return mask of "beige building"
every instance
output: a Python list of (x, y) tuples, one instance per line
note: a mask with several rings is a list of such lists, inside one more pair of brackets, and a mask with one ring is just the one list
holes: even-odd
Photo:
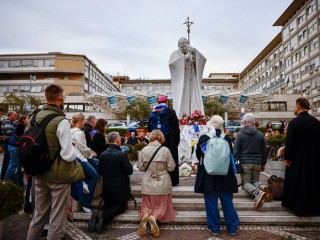
[(55, 52), (40, 54), (16, 54), (0, 55), (0, 102), (2, 102), (6, 93), (29, 94), (37, 96), (44, 96), (44, 90), (46, 86), (53, 83), (61, 85), (64, 89), (67, 97), (66, 102), (66, 111), (71, 113), (80, 111), (87, 112), (97, 112), (102, 111), (99, 104), (93, 105), (86, 101), (86, 96), (98, 94), (103, 94), (107, 95), (113, 92), (118, 92), (119, 90), (113, 83), (110, 75), (104, 73), (89, 59), (85, 55), (67, 54)]

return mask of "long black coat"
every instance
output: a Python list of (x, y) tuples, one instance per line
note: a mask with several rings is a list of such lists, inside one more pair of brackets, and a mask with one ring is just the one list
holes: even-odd
[[(180, 134), (179, 121), (176, 114), (174, 110), (170, 108), (167, 108), (166, 112), (169, 125), (170, 125), (170, 134), (166, 136), (165, 137), (165, 141), (162, 146), (166, 146), (170, 151), (176, 165), (174, 171), (170, 172), (169, 172), (171, 179), (173, 187), (174, 186), (179, 184), (179, 163), (178, 150), (178, 146), (180, 142)], [(150, 121), (149, 120), (148, 129), (150, 131), (154, 130), (151, 127)]]
[[(238, 192), (238, 188), (237, 181), (235, 174), (233, 171), (231, 162), (230, 164), (228, 172), (226, 176), (215, 176), (207, 174), (207, 173), (204, 167), (202, 159), (204, 158), (204, 154), (201, 149), (200, 145), (206, 142), (211, 138), (205, 134), (200, 137), (197, 145), (196, 154), (197, 158), (199, 161), (194, 191), (197, 193), (202, 193), (216, 191), (221, 191), (225, 192), (234, 193)], [(231, 139), (227, 134), (224, 139), (228, 141), (231, 152), (232, 150)], [(220, 136), (221, 131), (217, 129), (217, 136)]]
[(290, 167), (286, 167), (282, 205), (292, 211), (298, 216), (309, 215), (320, 215), (320, 194), (319, 196), (320, 185), (320, 122), (315, 118), (308, 114), (308, 112), (302, 112), (290, 122), (286, 138), (284, 159), (293, 161), (292, 162)]
[(111, 143), (107, 150), (103, 152), (100, 156), (99, 163), (99, 173), (103, 178), (103, 199), (107, 202), (125, 202), (129, 200), (130, 188), (130, 181), (129, 177), (133, 172), (133, 168), (127, 157), (125, 153), (121, 151), (120, 147), (119, 147)]

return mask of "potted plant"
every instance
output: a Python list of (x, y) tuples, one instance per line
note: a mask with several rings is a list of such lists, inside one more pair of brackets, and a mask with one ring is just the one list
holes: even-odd
[(285, 164), (283, 160), (284, 160), (284, 152), (285, 136), (281, 134), (277, 135), (272, 135), (267, 137), (266, 140), (267, 145), (269, 149), (269, 154), (268, 163), (267, 163), (270, 175), (276, 175), (276, 176), (284, 178), (285, 172)]
[(22, 209), (23, 201), (24, 201), (23, 194), (23, 189), (21, 188), (17, 185), (10, 181), (6, 182), (4, 182), (0, 180), (0, 231), (0, 239), (3, 239), (4, 229), (5, 229), (7, 217), (14, 215), (18, 213), (18, 211)]

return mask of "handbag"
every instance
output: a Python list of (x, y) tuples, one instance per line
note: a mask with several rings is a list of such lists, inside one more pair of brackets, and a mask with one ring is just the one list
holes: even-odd
[(232, 153), (230, 153), (230, 157), (234, 173), (238, 174), (243, 172), (244, 170), (241, 165), (239, 160), (235, 160), (234, 157)]
[(146, 168), (145, 171), (147, 171), (149, 167), (155, 156), (162, 146), (162, 144), (155, 152), (152, 156), (148, 163)]
[(268, 186), (273, 196), (273, 199), (281, 200), (283, 195), (284, 181), (284, 179), (280, 177), (278, 177), (274, 175), (271, 175), (267, 181)]

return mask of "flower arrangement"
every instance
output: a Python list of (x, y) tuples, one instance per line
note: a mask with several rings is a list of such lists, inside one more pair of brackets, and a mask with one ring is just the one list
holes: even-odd
[(188, 164), (186, 163), (184, 163), (180, 165), (179, 168), (179, 176), (182, 177), (186, 177), (191, 176), (192, 171), (192, 167)]
[(269, 148), (270, 158), (275, 161), (282, 160), (283, 160), (284, 153), (285, 135), (280, 134), (278, 135), (274, 135), (274, 134), (272, 135), (267, 137), (266, 139), (267, 147)]
[(187, 116), (185, 113), (182, 118), (182, 119), (179, 120), (180, 125), (185, 125), (192, 124), (192, 125), (196, 123), (199, 125), (206, 125), (206, 123), (208, 120), (206, 116), (201, 113), (202, 112), (198, 110), (194, 110), (196, 111), (190, 116)]

